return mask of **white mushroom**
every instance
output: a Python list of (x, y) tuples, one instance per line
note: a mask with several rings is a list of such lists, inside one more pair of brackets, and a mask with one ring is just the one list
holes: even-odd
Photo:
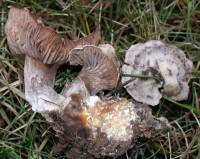
[[(175, 47), (167, 45), (160, 41), (156, 40), (152, 40), (143, 44), (139, 44), (133, 45), (129, 48), (127, 52), (126, 51), (125, 63), (122, 68), (122, 71), (125, 76), (140, 75), (151, 76), (151, 78), (145, 78), (147, 79), (142, 78), (122, 77), (122, 83), (124, 83), (131, 79), (134, 81), (128, 83), (125, 87), (130, 95), (137, 101), (147, 104), (152, 105), (157, 105), (163, 94), (175, 100), (179, 101), (184, 100), (188, 98), (189, 89), (188, 82), (192, 75), (193, 65), (191, 61), (187, 59), (183, 51)], [(161, 79), (157, 80), (153, 77), (159, 78)]]

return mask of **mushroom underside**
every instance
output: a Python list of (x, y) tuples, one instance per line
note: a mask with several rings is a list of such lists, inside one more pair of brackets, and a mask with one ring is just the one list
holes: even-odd
[(14, 54), (18, 54), (27, 55), (41, 61), (45, 64), (66, 64), (68, 61), (68, 55), (69, 51), (79, 45), (96, 45), (100, 42), (101, 38), (100, 31), (98, 30), (85, 37), (79, 39), (75, 41), (70, 40), (65, 37), (58, 34), (52, 29), (48, 27), (45, 27), (42, 21), (38, 20), (36, 16), (27, 9), (22, 9), (16, 8), (11, 6), (8, 15), (8, 19), (5, 25), (5, 31), (10, 51)]
[(91, 95), (95, 95), (97, 93), (102, 90), (110, 90), (116, 87), (118, 82), (119, 72), (119, 66), (114, 49), (111, 45), (107, 44), (106, 44), (98, 46), (87, 45), (73, 49), (69, 54), (69, 61), (71, 65), (82, 65), (83, 67), (78, 77), (79, 78), (84, 82)]

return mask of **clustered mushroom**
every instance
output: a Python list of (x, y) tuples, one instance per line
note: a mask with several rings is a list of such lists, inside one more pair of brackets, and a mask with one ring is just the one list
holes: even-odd
[[(127, 50), (125, 59), (125, 63), (122, 68), (122, 71), (124, 75), (122, 78), (122, 83), (126, 83), (128, 80), (133, 80), (124, 86), (128, 92), (136, 101), (144, 103), (153, 106), (158, 104), (163, 94), (175, 100), (179, 101), (184, 100), (188, 98), (189, 90), (188, 82), (192, 76), (193, 65), (191, 61), (187, 59), (183, 51), (175, 47), (170, 46), (158, 40), (152, 40), (143, 44), (139, 44), (133, 45)], [(148, 77), (144, 78), (131, 77), (131, 75), (144, 75)]]
[[(78, 158), (81, 156), (86, 158), (93, 157), (99, 158), (105, 156), (110, 156), (117, 157), (136, 145), (139, 138), (142, 137), (150, 138), (156, 132), (168, 127), (168, 122), (164, 117), (156, 118), (152, 115), (150, 108), (146, 105), (135, 102), (116, 96), (107, 97), (103, 95), (98, 96), (99, 93), (105, 90), (111, 90), (117, 87), (119, 76), (119, 63), (116, 56), (114, 48), (108, 44), (102, 44), (98, 45), (101, 39), (99, 30), (83, 38), (76, 41), (71, 41), (61, 36), (51, 29), (46, 27), (28, 10), (11, 7), (9, 11), (8, 19), (5, 27), (5, 31), (10, 51), (14, 54), (20, 54), (25, 55), (24, 77), (25, 85), (25, 97), (32, 107), (33, 111), (41, 113), (53, 127), (59, 139), (58, 144), (53, 147), (54, 152), (67, 151), (68, 158)], [(59, 66), (66, 63), (73, 65), (81, 65), (82, 69), (77, 77), (71, 83), (67, 83), (59, 95), (53, 88), (56, 73)], [(185, 81), (189, 79), (189, 75), (185, 77), (186, 72), (185, 68), (190, 69), (191, 63), (185, 63), (180, 66), (176, 66), (172, 60), (174, 70), (181, 69), (182, 73), (173, 72), (171, 78), (165, 80), (169, 88), (164, 87), (164, 94), (170, 94), (174, 97), (176, 94), (171, 93), (174, 88), (185, 86)], [(166, 61), (170, 61), (171, 55), (166, 55), (167, 59), (161, 57), (169, 52), (165, 51), (162, 55), (157, 55), (162, 58), (161, 63), (157, 64), (161, 71), (162, 78), (169, 76), (166, 72), (168, 69)], [(154, 64), (156, 60), (152, 60), (150, 56), (143, 56), (146, 61), (154, 69)], [(176, 81), (175, 86), (171, 84), (177, 74), (183, 82)], [(178, 59), (185, 60), (185, 56), (180, 52), (176, 55)], [(143, 68), (142, 66), (133, 64), (133, 67), (126, 69), (132, 73), (131, 68)], [(141, 72), (145, 72), (153, 75), (151, 70), (144, 69)], [(153, 84), (158, 81), (151, 81), (147, 84)], [(160, 46), (164, 46), (164, 44), (157, 42)], [(125, 60), (127, 64), (131, 65), (128, 60)], [(150, 53), (151, 56), (158, 56), (151, 53)], [(156, 87), (160, 88), (161, 83)], [(140, 64), (137, 60), (135, 64)], [(136, 73), (141, 73), (139, 69)], [(140, 85), (141, 81), (136, 84)]]
[(61, 106), (67, 105), (68, 101), (64, 96), (57, 94), (53, 89), (56, 72), (59, 66), (68, 62), (68, 54), (70, 50), (79, 45), (88, 44), (98, 44), (100, 40), (100, 31), (95, 32), (88, 36), (84, 38), (74, 41), (69, 40), (66, 38), (62, 37), (50, 28), (45, 27), (28, 9), (19, 9), (14, 7), (10, 7), (8, 18), (7, 22), (5, 26), (5, 31), (10, 51), (15, 55), (20, 54), (25, 55), (24, 82), (25, 80), (25, 95), (26, 99), (32, 106), (33, 111), (42, 112), (44, 111), (59, 110)]

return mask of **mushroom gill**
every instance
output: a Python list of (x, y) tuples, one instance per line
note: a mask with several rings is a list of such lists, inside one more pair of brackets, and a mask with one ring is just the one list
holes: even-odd
[(8, 15), (8, 19), (5, 26), (5, 31), (7, 38), (7, 42), (12, 53), (15, 54), (23, 54), (40, 60), (45, 64), (60, 64), (67, 63), (68, 55), (69, 51), (75, 47), (79, 45), (93, 44), (94, 45), (98, 44), (101, 38), (99, 30), (87, 36), (76, 41), (72, 41), (62, 36), (57, 33), (52, 29), (44, 26), (42, 22), (37, 19), (35, 15), (31, 13), (29, 9), (21, 9), (13, 7), (10, 7), (9, 13)]
[[(153, 105), (157, 105), (163, 94), (175, 100), (179, 101), (187, 99), (189, 91), (188, 83), (192, 75), (193, 65), (191, 61), (187, 59), (183, 51), (177, 48), (167, 45), (160, 41), (156, 40), (152, 40), (143, 44), (139, 44), (133, 45), (127, 50), (125, 59), (125, 63), (122, 68), (122, 71), (124, 75), (122, 78), (122, 84), (130, 80), (134, 80), (125, 85), (125, 87), (128, 92), (135, 100), (146, 104)], [(130, 77), (132, 75), (143, 75), (147, 76), (147, 79), (142, 78)], [(151, 77), (157, 77), (155, 78), (148, 78), (149, 75)]]
[(86, 87), (90, 93), (90, 94), (94, 95), (100, 91), (103, 90), (109, 90), (115, 88), (117, 85), (119, 74), (119, 67), (118, 63), (114, 49), (111, 45), (105, 44), (103, 45), (98, 46), (90, 45), (80, 46), (71, 50), (69, 54), (69, 61), (71, 65), (82, 65), (83, 67), (81, 71), (78, 76), (85, 84)]

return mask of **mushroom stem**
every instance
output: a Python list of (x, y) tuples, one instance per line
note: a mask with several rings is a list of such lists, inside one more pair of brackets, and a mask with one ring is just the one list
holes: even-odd
[(26, 99), (32, 106), (33, 111), (39, 112), (54, 111), (61, 111), (64, 106), (68, 104), (69, 98), (65, 98), (65, 97), (61, 95), (56, 93), (53, 89), (54, 82), (56, 73), (58, 66), (54, 64), (55, 65), (50, 65), (44, 64), (38, 60), (28, 56), (26, 56), (25, 61), (24, 73), (25, 87), (25, 97)]

